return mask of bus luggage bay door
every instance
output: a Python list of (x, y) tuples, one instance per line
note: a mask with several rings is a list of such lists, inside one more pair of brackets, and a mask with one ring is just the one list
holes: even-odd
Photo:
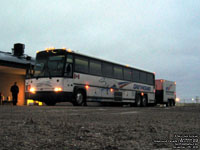
[(117, 101), (122, 101), (122, 92), (114, 92), (114, 100)]

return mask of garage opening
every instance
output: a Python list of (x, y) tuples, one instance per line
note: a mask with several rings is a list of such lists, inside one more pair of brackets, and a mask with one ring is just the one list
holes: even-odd
[(25, 104), (25, 78), (26, 70), (24, 69), (10, 67), (4, 66), (0, 66), (0, 91), (2, 98), (2, 102), (5, 101), (12, 101), (12, 93), (10, 91), (11, 86), (15, 83), (13, 82), (17, 82), (17, 84), (19, 88), (18, 101), (17, 105), (21, 106)]

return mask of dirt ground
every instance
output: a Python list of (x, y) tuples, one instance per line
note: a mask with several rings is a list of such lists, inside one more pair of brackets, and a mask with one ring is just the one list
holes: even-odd
[(90, 106), (84, 107), (62, 106), (15, 106), (0, 106), (0, 149), (3, 150), (39, 150), (48, 149), (53, 150), (57, 149), (64, 150), (125, 150), (160, 149), (164, 150), (173, 149), (200, 149), (200, 106), (180, 106), (168, 108), (162, 107), (149, 107), (145, 108), (129, 107), (110, 107)]

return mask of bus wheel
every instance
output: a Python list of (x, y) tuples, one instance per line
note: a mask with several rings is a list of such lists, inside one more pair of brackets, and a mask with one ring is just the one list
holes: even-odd
[(136, 97), (136, 106), (139, 107), (141, 106), (141, 100), (142, 102), (141, 98), (141, 97), (142, 96), (138, 95)]
[(166, 101), (166, 107), (169, 107), (170, 106), (170, 102), (169, 99), (167, 103)]
[(172, 99), (170, 99), (169, 101), (169, 105), (171, 108), (172, 104)]
[(147, 97), (144, 95), (142, 98), (142, 106), (145, 107), (147, 106)]
[(172, 106), (175, 106), (175, 100), (173, 98), (172, 102)]
[(85, 95), (82, 91), (78, 90), (75, 95), (75, 100), (74, 105), (77, 106), (81, 106), (86, 104), (85, 99)]

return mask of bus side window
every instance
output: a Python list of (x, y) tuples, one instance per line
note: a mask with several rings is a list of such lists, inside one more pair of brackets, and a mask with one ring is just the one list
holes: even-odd
[(133, 68), (132, 74), (133, 72), (132, 76), (133, 74), (133, 81), (135, 82), (139, 82), (140, 78), (140, 76), (139, 71), (138, 71), (134, 69)]
[(153, 74), (147, 74), (147, 84), (154, 85), (154, 78)]

